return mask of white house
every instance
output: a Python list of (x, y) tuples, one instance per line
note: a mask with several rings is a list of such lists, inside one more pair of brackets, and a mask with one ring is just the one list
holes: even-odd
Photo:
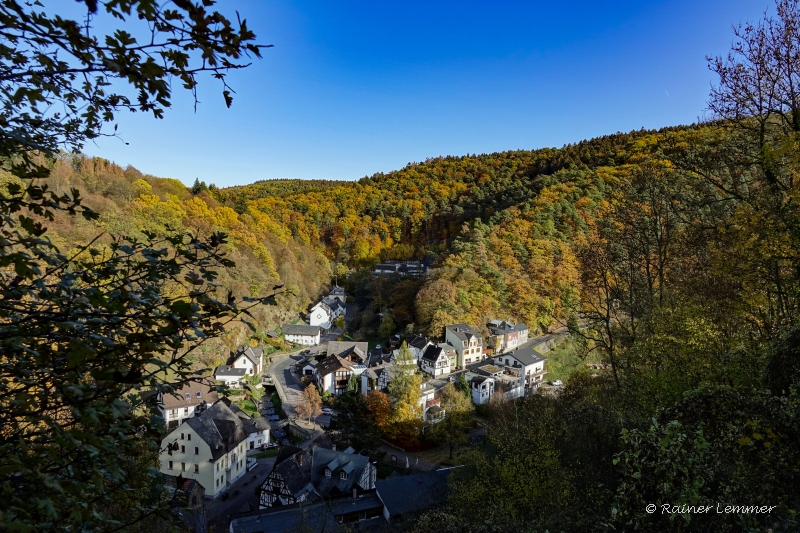
[(309, 322), (311, 326), (318, 326), (325, 330), (329, 329), (335, 319), (346, 314), (346, 306), (338, 299), (333, 299), (329, 297), (325, 297), (319, 302), (313, 306), (309, 312)]
[(502, 365), (519, 369), (521, 371), (525, 394), (528, 394), (539, 387), (544, 381), (546, 357), (531, 348), (522, 348), (494, 357), (493, 361), (497, 365)]
[(169, 428), (177, 427), (182, 422), (200, 412), (208, 406), (218, 401), (219, 397), (215, 389), (215, 384), (208, 378), (189, 382), (176, 389), (174, 393), (158, 393), (155, 397), (155, 406), (165, 421), (165, 425)]
[(296, 344), (311, 346), (317, 346), (320, 342), (321, 336), (320, 327), (317, 325), (312, 326), (303, 324), (298, 325), (290, 324), (284, 324), (281, 329), (286, 341)]
[(246, 472), (246, 454), (252, 436), (253, 448), (259, 440), (266, 442), (269, 438), (269, 423), (263, 419), (259, 421), (243, 420), (223, 401), (218, 401), (198, 415), (187, 420), (171, 432), (161, 442), (160, 471), (165, 474), (196, 480), (204, 489), (206, 498), (215, 498)]
[(223, 382), (230, 387), (236, 387), (244, 378), (247, 371), (245, 368), (234, 368), (229, 365), (221, 365), (215, 370), (214, 377), (217, 381)]
[(358, 376), (366, 369), (364, 365), (368, 351), (368, 342), (349, 342), (333, 341), (328, 343), (327, 356), (317, 364), (316, 373), (317, 383), (323, 392), (329, 392), (335, 395), (339, 395), (346, 390), (350, 377), (354, 374)]
[(424, 352), (420, 360), (420, 366), (421, 370), (435, 377), (451, 373), (451, 362), (444, 348), (439, 346), (429, 345)]
[(233, 357), (230, 366), (234, 368), (244, 368), (247, 375), (260, 375), (263, 369), (263, 348), (257, 348), (247, 347), (239, 350)]
[(495, 383), (494, 378), (487, 376), (475, 376), (470, 381), (470, 387), (473, 404), (480, 405), (487, 403), (491, 398), (494, 393)]

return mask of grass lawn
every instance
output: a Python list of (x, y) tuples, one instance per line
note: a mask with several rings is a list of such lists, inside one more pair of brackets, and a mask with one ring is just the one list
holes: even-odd
[(567, 340), (548, 353), (544, 354), (548, 359), (544, 366), (547, 372), (545, 377), (547, 381), (551, 381), (560, 380), (565, 381), (574, 370), (585, 369), (585, 363), (596, 363), (600, 362), (598, 357), (593, 353), (583, 359), (577, 346), (571, 340)]
[(257, 410), (255, 406), (251, 400), (244, 400), (238, 403), (239, 407), (249, 415), (253, 416), (258, 414)]
[(265, 458), (277, 456), (279, 452), (279, 448), (272, 448), (274, 449), (267, 450), (262, 452), (255, 455), (256, 458)]

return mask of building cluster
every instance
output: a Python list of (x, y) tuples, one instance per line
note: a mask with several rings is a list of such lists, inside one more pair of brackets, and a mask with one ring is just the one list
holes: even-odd
[(262, 348), (244, 347), (239, 349), (232, 355), (227, 363), (216, 368), (214, 374), (215, 379), (232, 387), (238, 386), (246, 376), (260, 376), (264, 368), (264, 354)]
[(418, 278), (424, 276), (428, 269), (427, 265), (420, 261), (388, 261), (384, 263), (377, 264), (373, 270), (372, 274), (376, 276), (400, 276)]
[(264, 417), (251, 417), (226, 398), (219, 399), (212, 382), (207, 380), (188, 383), (171, 393), (156, 393), (149, 398), (151, 407), (158, 410), (168, 422), (168, 433), (161, 442), (160, 470), (164, 475), (193, 481), (203, 489), (203, 495), (208, 498), (215, 498), (244, 474), (255, 461), (248, 464), (246, 451), (258, 449), (270, 441), (270, 424)]
[(337, 318), (346, 316), (346, 296), (344, 288), (334, 285), (329, 294), (313, 305), (308, 311), (308, 323), (296, 324), (283, 324), (281, 328), (285, 340), (294, 344), (308, 346), (320, 345), (322, 333), (330, 329), (334, 324)]
[(288, 446), (282, 449), (276, 460), (273, 468), (259, 489), (259, 509), (232, 516), (229, 529), (232, 533), (253, 533), (266, 531), (315, 530), (337, 530), (342, 523), (353, 523), (364, 527), (379, 526), (381, 522), (396, 524), (445, 501), (448, 491), (447, 480), (451, 469), (442, 469), (377, 480), (377, 465), (351, 448), (339, 452), (326, 435), (317, 438), (305, 449)]

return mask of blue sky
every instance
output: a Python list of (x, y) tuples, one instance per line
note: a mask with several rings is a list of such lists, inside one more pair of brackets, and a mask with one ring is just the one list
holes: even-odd
[(244, 184), (263, 179), (284, 178), (353, 180), (378, 172), (387, 172), (430, 157), (559, 146), (608, 133), (691, 123), (703, 115), (713, 75), (707, 70), (705, 56), (725, 54), (732, 40), (731, 24), (758, 19), (770, 3), (766, 0), (723, 0), (523, 2), (417, 1), (330, 2), (258, 0), (244, 1), (223, 0), (220, 5), (228, 14), (237, 9), (264, 43), (275, 44), (248, 69), (230, 74), (229, 82), (236, 92), (233, 108), (226, 110), (217, 81), (203, 78), (196, 113), (189, 93), (176, 89), (173, 107), (161, 121), (142, 114), (121, 114), (118, 128), (125, 142), (105, 138), (83, 150), (154, 175), (177, 178), (190, 185), (196, 178), (222, 186)]

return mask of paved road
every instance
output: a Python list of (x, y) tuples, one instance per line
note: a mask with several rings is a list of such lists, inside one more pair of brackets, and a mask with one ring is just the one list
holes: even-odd
[(258, 498), (255, 493), (257, 487), (261, 485), (273, 468), (276, 457), (258, 459), (257, 466), (245, 474), (228, 488), (227, 493), (231, 495), (228, 500), (224, 501), (219, 497), (213, 500), (205, 500), (205, 507), (206, 517), (210, 527), (215, 531), (226, 531), (232, 514), (249, 510), (251, 508), (258, 509)]

